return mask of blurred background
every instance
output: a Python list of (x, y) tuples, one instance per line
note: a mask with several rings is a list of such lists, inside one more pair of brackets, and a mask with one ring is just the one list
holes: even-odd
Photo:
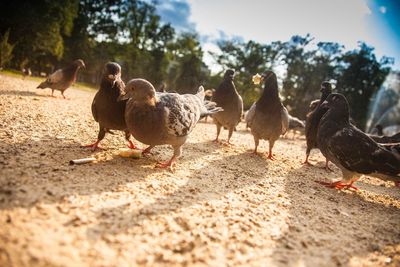
[(103, 65), (109, 61), (118, 62), (122, 67), (124, 81), (140, 76), (149, 80), (158, 88), (164, 85), (167, 90), (182, 93), (194, 92), (201, 83), (208, 89), (217, 87), (225, 70), (230, 67), (238, 71), (235, 80), (237, 89), (243, 97), (246, 110), (258, 98), (262, 89), (253, 85), (251, 81), (252, 75), (271, 69), (278, 73), (281, 98), (291, 114), (304, 119), (310, 102), (319, 97), (320, 83), (325, 80), (332, 81), (336, 92), (344, 93), (351, 105), (351, 115), (358, 127), (371, 132), (376, 124), (388, 127), (400, 125), (399, 69), (400, 53), (400, 1), (343, 0), (331, 1), (323, 0), (283, 1), (239, 0), (235, 1), (187, 0), (147, 1), (121, 0), (76, 0), (54, 1), (45, 0), (29, 1), (16, 0), (0, 2), (0, 68), (9, 71), (24, 72), (28, 75), (44, 76), (78, 58), (85, 60), (87, 68), (79, 74), (78, 81), (94, 87), (98, 85)]

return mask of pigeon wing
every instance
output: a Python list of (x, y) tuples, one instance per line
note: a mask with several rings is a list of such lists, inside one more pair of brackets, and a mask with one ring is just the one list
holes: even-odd
[(165, 123), (168, 133), (175, 136), (179, 137), (188, 135), (193, 129), (200, 117), (200, 108), (199, 104), (201, 101), (197, 96), (193, 95), (183, 95), (167, 93), (159, 93), (158, 95), (160, 103), (163, 107), (165, 111)]
[(248, 111), (245, 117), (245, 120), (248, 126), (251, 127), (251, 125), (255, 116), (256, 107), (256, 103), (253, 103), (253, 104)]
[(63, 72), (60, 68), (59, 70), (55, 71), (55, 72), (48, 76), (47, 80), (50, 84), (54, 84), (60, 82), (63, 78), (64, 77)]
[(342, 166), (351, 171), (364, 174), (376, 172), (388, 175), (397, 175), (400, 171), (400, 156), (398, 156), (378, 144), (362, 132), (354, 127), (346, 127), (333, 135), (327, 143), (329, 151), (335, 156)]

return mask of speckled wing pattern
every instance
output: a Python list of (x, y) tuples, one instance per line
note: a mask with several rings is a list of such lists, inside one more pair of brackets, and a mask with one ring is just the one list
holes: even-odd
[(200, 117), (202, 101), (198, 96), (194, 95), (183, 95), (167, 93), (158, 93), (157, 95), (161, 104), (166, 112), (165, 119), (166, 127), (169, 134), (174, 135), (180, 137), (185, 136), (191, 132), (194, 128), (196, 124)]
[(398, 157), (375, 142), (359, 130), (354, 127), (347, 127), (335, 133), (328, 141), (327, 144), (331, 155), (334, 155), (341, 165), (351, 171), (364, 174), (368, 174), (378, 172), (383, 174), (395, 176), (399, 174), (400, 170), (400, 156)]

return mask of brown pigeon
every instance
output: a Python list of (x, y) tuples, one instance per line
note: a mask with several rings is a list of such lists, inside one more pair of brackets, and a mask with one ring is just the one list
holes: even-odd
[(228, 69), (224, 75), (223, 81), (215, 91), (212, 96), (211, 101), (215, 102), (219, 107), (223, 108), (223, 111), (217, 113), (212, 116), (217, 128), (217, 133), (215, 141), (218, 142), (218, 138), (222, 127), (226, 128), (229, 132), (228, 135), (227, 144), (230, 144), (230, 139), (235, 128), (241, 120), (241, 118), (243, 111), (243, 102), (241, 97), (238, 93), (236, 89), (235, 85), (233, 81), (234, 75), (234, 70)]
[(223, 110), (215, 106), (215, 103), (211, 102), (204, 103), (204, 89), (201, 85), (196, 95), (190, 94), (181, 95), (176, 93), (157, 93), (153, 85), (145, 79), (132, 79), (127, 84), (125, 88), (126, 94), (119, 99), (129, 99), (127, 103), (125, 115), (126, 123), (130, 132), (136, 139), (145, 144), (150, 145), (142, 153), (149, 153), (154, 146), (168, 144), (173, 147), (174, 153), (170, 160), (163, 162), (159, 162), (155, 167), (164, 168), (169, 168), (172, 170), (182, 152), (182, 147), (189, 135), (195, 127), (200, 118)]
[(258, 101), (252, 105), (246, 116), (246, 121), (254, 137), (255, 145), (254, 153), (257, 154), (257, 149), (260, 139), (269, 140), (269, 150), (268, 159), (274, 160), (272, 149), (276, 140), (288, 130), (289, 118), (288, 112), (281, 102), (279, 96), (277, 78), (275, 73), (271, 71), (266, 71), (262, 76), (262, 81), (264, 81), (264, 90)]
[[(309, 112), (306, 117), (305, 133), (307, 146), (306, 153), (306, 158), (304, 164), (311, 165), (308, 160), (310, 152), (313, 148), (318, 148), (317, 138), (317, 134), (319, 122), (322, 117), (326, 111), (320, 107), (322, 103), (328, 96), (328, 95), (332, 93), (332, 84), (326, 81), (321, 84), (321, 90), (320, 88), (321, 96), (320, 100), (315, 100), (311, 102)], [(326, 161), (325, 169), (330, 170), (328, 165), (329, 161)]]
[(377, 143), (366, 134), (350, 123), (349, 116), (349, 106), (345, 97), (340, 94), (330, 94), (321, 106), (327, 109), (319, 124), (317, 137), (319, 148), (323, 155), (341, 169), (343, 176), (341, 181), (329, 183), (319, 182), (324, 185), (339, 189), (349, 188), (358, 189), (352, 185), (363, 174), (385, 180), (390, 180), (396, 183), (400, 183), (400, 154)]
[(36, 87), (42, 89), (48, 88), (52, 88), (52, 97), (55, 90), (59, 90), (64, 98), (65, 100), (64, 91), (67, 89), (76, 81), (78, 71), (81, 67), (85, 68), (85, 64), (84, 64), (83, 60), (79, 59), (73, 62), (68, 66), (62, 69), (55, 70), (55, 72), (48, 76), (46, 80)]
[(129, 144), (128, 147), (133, 149), (137, 147), (130, 141), (130, 135), (125, 122), (125, 114), (126, 100), (117, 101), (119, 96), (124, 93), (125, 84), (121, 79), (121, 68), (119, 64), (112, 62), (110, 62), (105, 65), (99, 90), (94, 97), (92, 104), (92, 114), (95, 121), (99, 123), (99, 131), (97, 140), (95, 143), (83, 146), (92, 148), (93, 150), (97, 149), (100, 142), (105, 136), (106, 132), (112, 133), (111, 130), (119, 130), (125, 132), (125, 137)]

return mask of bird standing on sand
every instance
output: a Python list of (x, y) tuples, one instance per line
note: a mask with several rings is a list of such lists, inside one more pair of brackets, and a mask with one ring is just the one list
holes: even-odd
[[(332, 91), (332, 84), (326, 81), (322, 82), (320, 91), (321, 95), (320, 100), (315, 100), (311, 102), (309, 112), (306, 117), (305, 133), (307, 146), (306, 153), (306, 158), (304, 164), (312, 165), (308, 160), (310, 152), (313, 148), (318, 148), (317, 138), (318, 126), (320, 121), (322, 117), (326, 111), (326, 109), (322, 108), (321, 105)], [(330, 171), (328, 164), (330, 161), (326, 160), (325, 168)]]
[(246, 121), (254, 137), (255, 145), (254, 153), (256, 154), (260, 139), (269, 140), (269, 150), (268, 159), (275, 160), (272, 151), (275, 141), (283, 134), (287, 132), (289, 121), (288, 112), (284, 106), (283, 106), (279, 97), (277, 78), (275, 73), (271, 71), (267, 71), (261, 76), (261, 81), (264, 81), (264, 90), (261, 96), (257, 102), (253, 104), (246, 116)]
[(222, 82), (213, 94), (211, 100), (216, 103), (219, 107), (223, 108), (223, 111), (217, 113), (212, 116), (217, 128), (217, 135), (215, 141), (218, 142), (218, 138), (222, 127), (227, 128), (229, 132), (228, 135), (227, 144), (231, 144), (230, 139), (235, 128), (241, 120), (241, 118), (243, 111), (243, 101), (241, 97), (238, 93), (236, 89), (235, 85), (233, 81), (235, 71), (230, 69), (225, 72), (224, 77)]
[(37, 88), (43, 89), (48, 88), (52, 88), (52, 97), (55, 89), (60, 91), (64, 99), (65, 99), (64, 91), (70, 87), (76, 80), (78, 71), (81, 67), (85, 68), (85, 64), (84, 64), (83, 60), (79, 59), (73, 62), (68, 66), (62, 69), (59, 69), (47, 77), (45, 81), (39, 84)]
[(92, 103), (92, 114), (95, 121), (99, 123), (99, 131), (97, 141), (92, 144), (86, 145), (83, 147), (89, 147), (94, 150), (99, 148), (99, 143), (105, 136), (106, 132), (113, 133), (109, 130), (120, 130), (125, 132), (125, 137), (129, 144), (128, 147), (133, 149), (137, 147), (130, 141), (130, 134), (127, 128), (125, 120), (125, 109), (127, 100), (117, 101), (118, 97), (123, 94), (125, 85), (121, 78), (121, 68), (119, 64), (112, 62), (110, 62), (105, 65), (102, 77), (99, 91), (96, 94)]
[(324, 156), (331, 161), (341, 169), (343, 176), (343, 180), (330, 183), (318, 182), (326, 186), (339, 189), (349, 188), (358, 189), (352, 185), (356, 181), (364, 174), (384, 180), (389, 180), (394, 181), (397, 185), (400, 181), (400, 155), (395, 151), (390, 150), (377, 143), (363, 132), (351, 124), (349, 120), (349, 106), (345, 97), (340, 94), (330, 94), (321, 106), (327, 109), (320, 122), (317, 136), (319, 148)]
[(182, 146), (186, 141), (189, 135), (194, 128), (201, 117), (213, 114), (222, 110), (221, 108), (215, 107), (215, 103), (209, 102), (205, 105), (204, 98), (204, 89), (201, 85), (198, 91), (195, 95), (189, 94), (180, 95), (176, 93), (156, 93), (154, 86), (146, 80), (142, 79), (132, 79), (127, 84), (125, 88), (126, 95), (119, 98), (122, 99), (128, 99), (125, 115), (126, 123), (130, 132), (136, 139), (145, 144), (150, 145), (142, 153), (149, 153), (154, 146), (168, 144), (173, 147), (174, 153), (170, 160), (163, 162), (159, 162), (156, 167), (173, 169), (177, 159), (182, 154)]

